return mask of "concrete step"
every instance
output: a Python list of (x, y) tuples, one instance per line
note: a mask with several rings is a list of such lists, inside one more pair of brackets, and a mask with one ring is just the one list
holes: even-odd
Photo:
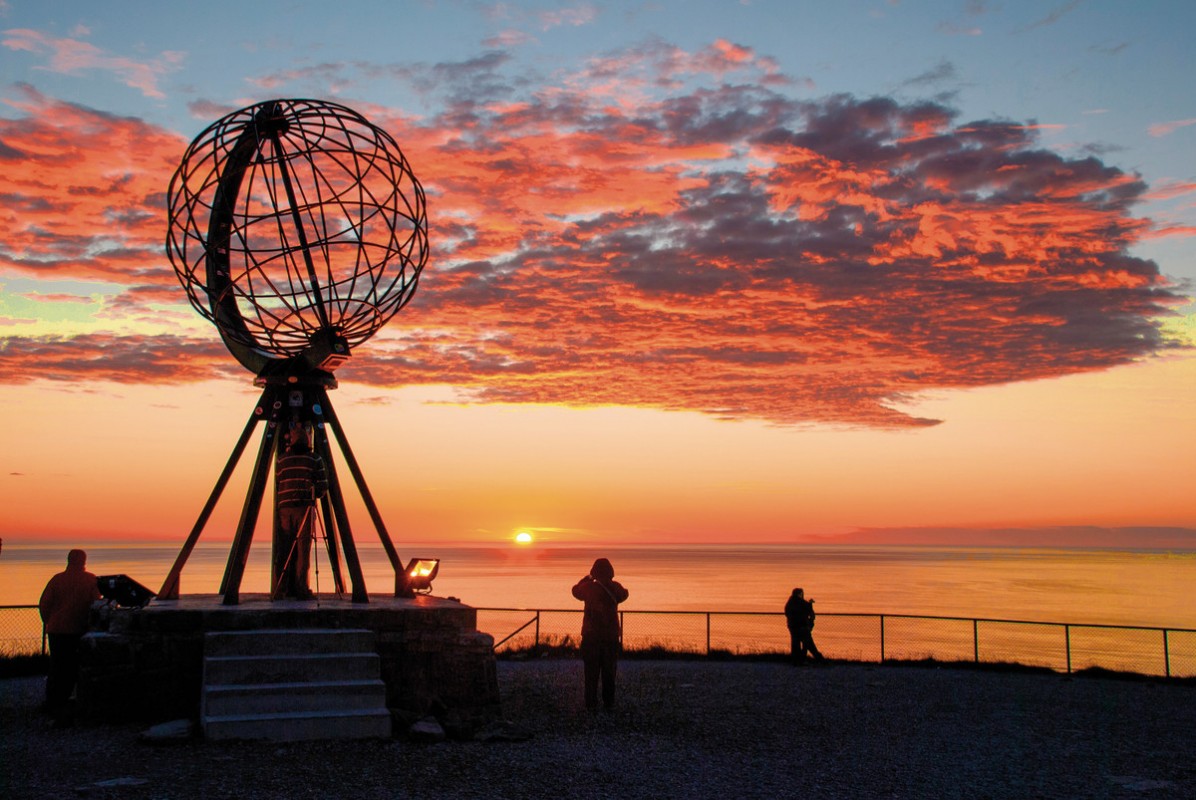
[(238, 684), (264, 684), (376, 679), (381, 675), (380, 657), (375, 653), (336, 653), (224, 656), (204, 657), (204, 686)]
[(249, 684), (208, 685), (203, 688), (203, 708), (205, 716), (215, 717), (254, 714), (291, 713), (347, 710), (384, 709), (386, 701), (386, 686), (380, 679)]
[(336, 739), (388, 738), (393, 734), (390, 713), (384, 708), (379, 710), (350, 710), (331, 712), (299, 712), (291, 713), (222, 715), (205, 717), (203, 727), (205, 737), (212, 740), (253, 739), (276, 741), (300, 741)]
[(363, 629), (267, 629), (261, 630), (210, 633), (205, 636), (204, 674), (201, 702), (201, 720), (205, 736), (212, 739), (259, 739), (278, 741), (359, 738), (383, 738), (391, 736), (391, 717), (386, 705), (386, 688), (381, 678), (381, 661), (375, 650), (375, 633)]
[(206, 656), (222, 656), (253, 655), (266, 653), (274, 655), (361, 652), (375, 652), (375, 632), (362, 629), (263, 629), (246, 631), (212, 632), (205, 635), (204, 647)]

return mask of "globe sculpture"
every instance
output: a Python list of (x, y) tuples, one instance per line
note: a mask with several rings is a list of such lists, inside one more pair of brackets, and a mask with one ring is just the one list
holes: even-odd
[[(257, 459), (220, 590), (225, 604), (235, 604), (271, 468), (285, 437), (298, 431), (314, 440), (311, 447), (326, 469), (328, 489), (316, 510), (338, 594), (343, 591), (340, 552), (349, 569), (354, 601), (367, 602), (368, 598), (328, 437), (331, 428), (394, 569), (396, 594), (408, 593), (403, 568), (326, 392), (337, 385), (333, 372), (412, 299), (429, 252), (424, 192), (394, 139), (350, 108), (328, 102), (290, 99), (263, 102), (228, 114), (200, 133), (186, 151), (169, 185), (167, 253), (193, 308), (213, 324), (233, 357), (253, 374), (263, 393), (159, 595), (176, 599), (184, 565), (256, 428), (264, 426)], [(294, 543), (280, 542), (277, 506), (271, 587), (278, 587), (284, 570), (294, 568)]]

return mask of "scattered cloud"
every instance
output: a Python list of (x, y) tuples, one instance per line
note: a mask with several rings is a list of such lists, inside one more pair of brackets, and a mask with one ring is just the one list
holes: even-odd
[(509, 29), (500, 32), (482, 41), (483, 46), (489, 49), (507, 49), (521, 46), (535, 41), (534, 37), (523, 31)]
[(971, 25), (963, 25), (953, 22), (942, 22), (936, 28), (941, 32), (950, 35), (956, 35), (979, 36), (983, 35), (983, 30), (979, 26)]
[(904, 81), (902, 85), (916, 87), (937, 84), (956, 80), (958, 76), (956, 68), (951, 62), (943, 60), (932, 68), (914, 77)]
[(1166, 200), (1191, 194), (1196, 194), (1196, 182), (1192, 181), (1165, 180), (1157, 183), (1144, 198), (1151, 200)]
[(1189, 238), (1196, 237), (1196, 226), (1172, 224), (1160, 225), (1145, 233), (1143, 238), (1150, 239), (1159, 239), (1171, 237), (1176, 237)]
[(963, 7), (964, 19), (944, 20), (938, 24), (937, 31), (949, 35), (958, 35), (979, 36), (983, 34), (983, 30), (975, 20), (986, 15), (990, 12), (989, 4), (981, 0), (969, 0)]
[[(770, 59), (722, 39), (690, 53), (658, 40), (604, 55), (549, 84), (513, 74), (501, 49), (464, 62), (386, 67), (390, 72), (449, 99), (418, 120), (380, 107), (367, 112), (399, 141), (428, 193), (433, 256), (413, 302), (337, 374), (376, 387), (453, 384), (467, 402), (610, 404), (699, 411), (721, 418), (902, 428), (936, 424), (900, 410), (927, 391), (1005, 383), (1110, 368), (1171, 348), (1159, 321), (1183, 298), (1150, 261), (1130, 255), (1131, 245), (1152, 233), (1152, 222), (1132, 215), (1148, 191), (1140, 177), (1105, 164), (1094, 154), (1072, 158), (1043, 146), (1039, 124), (997, 119), (962, 120), (943, 103), (836, 95), (802, 100)], [(102, 280), (119, 286), (106, 311), (159, 333), (94, 333), (72, 338), (0, 337), (0, 370), (23, 379), (189, 381), (240, 371), (214, 334), (193, 338), (171, 317), (189, 310), (163, 253), (165, 187), (187, 143), (175, 133), (45, 97), (24, 86), (10, 102), (21, 116), (1, 121), (0, 268), (9, 273)]]
[(119, 383), (171, 383), (206, 380), (222, 375), (236, 375), (227, 354), (217, 340), (205, 343), (170, 335), (141, 336), (106, 334), (88, 334), (74, 337), (0, 337), (0, 370), (12, 376), (23, 370), (34, 369), (36, 374), (25, 376), (25, 380), (34, 379), (64, 381), (109, 381)]
[(1196, 125), (1196, 117), (1187, 119), (1153, 124), (1148, 128), (1148, 133), (1153, 137), (1158, 138), (1167, 136), (1173, 133), (1177, 130), (1194, 125)]
[(1044, 27), (1048, 27), (1056, 23), (1067, 14), (1079, 6), (1084, 0), (1070, 0), (1070, 1), (1052, 10), (1045, 16), (1014, 31), (1016, 33), (1022, 33)]
[(540, 26), (543, 31), (548, 31), (562, 26), (576, 27), (587, 25), (595, 21), (598, 16), (598, 9), (594, 6), (587, 3), (569, 8), (538, 12)]
[(0, 214), (0, 269), (34, 276), (110, 281), (119, 284), (174, 278), (162, 248), (166, 186), (185, 144), (182, 137), (132, 118), (120, 117), (46, 97), (27, 84), (19, 84), (6, 103), (23, 115), (14, 119), (0, 118), (0, 138), (7, 146), (0, 153), (0, 196), (6, 200)]
[(354, 83), (350, 76), (349, 65), (337, 62), (326, 62), (310, 66), (285, 70), (246, 79), (249, 84), (262, 91), (271, 92), (288, 85), (318, 85), (324, 87), (331, 94), (339, 94)]
[[(59, 38), (31, 29), (11, 29), (4, 31), (0, 44), (11, 50), (49, 56), (49, 63), (41, 69), (64, 75), (78, 75), (90, 72), (112, 73), (124, 84), (139, 91), (147, 97), (162, 98), (166, 95), (160, 87), (160, 80), (177, 69), (185, 58), (185, 54), (177, 51), (163, 51), (157, 57), (147, 60), (138, 60), (108, 53), (79, 38)], [(91, 32), (80, 26), (71, 33), (75, 37), (85, 37)]]
[(1095, 52), (1105, 55), (1117, 55), (1124, 51), (1129, 46), (1129, 42), (1110, 42), (1106, 41), (1092, 45), (1089, 49)]

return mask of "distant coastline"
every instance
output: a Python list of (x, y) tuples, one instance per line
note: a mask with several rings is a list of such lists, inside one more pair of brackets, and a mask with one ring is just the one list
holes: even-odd
[(817, 537), (809, 542), (824, 544), (848, 544), (930, 546), (958, 547), (962, 546), (1039, 548), (1043, 547), (1161, 549), (1196, 550), (1196, 529), (1183, 527), (1144, 527), (1059, 526), (1055, 527), (971, 529), (941, 527), (863, 528), (844, 534)]
[[(613, 537), (600, 543), (588, 540), (559, 540), (544, 538), (531, 548), (555, 548), (580, 549), (722, 547), (848, 546), (927, 547), (1064, 548), (1137, 550), (1142, 549), (1196, 551), (1196, 528), (1177, 526), (1065, 526), (982, 528), (933, 526), (862, 528), (831, 534), (798, 534), (787, 540), (761, 540), (730, 536), (721, 540), (705, 538), (667, 539), (657, 531), (645, 533), (645, 538)], [(0, 541), (15, 548), (35, 546), (148, 547), (177, 547), (186, 539), (182, 534), (139, 537), (42, 533), (36, 534), (5, 534)], [(407, 539), (391, 536), (406, 549), (424, 547), (490, 548), (514, 546), (507, 538), (475, 539)], [(204, 539), (202, 545), (229, 548), (232, 540), (213, 536)], [(378, 543), (375, 537), (367, 535), (357, 543), (369, 547)]]

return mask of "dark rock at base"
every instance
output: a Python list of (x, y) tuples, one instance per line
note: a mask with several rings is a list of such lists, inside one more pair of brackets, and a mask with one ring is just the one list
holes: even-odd
[(192, 720), (186, 719), (181, 719), (156, 725), (142, 732), (138, 739), (145, 743), (159, 745), (176, 744), (189, 741), (195, 736), (196, 726)]
[(534, 734), (529, 730), (513, 722), (505, 720), (501, 720), (490, 723), (475, 733), (475, 739), (480, 742), (522, 742), (533, 738)]
[(445, 730), (435, 718), (429, 717), (416, 722), (408, 729), (407, 736), (410, 741), (420, 743), (438, 743), (443, 742), (448, 738)]

